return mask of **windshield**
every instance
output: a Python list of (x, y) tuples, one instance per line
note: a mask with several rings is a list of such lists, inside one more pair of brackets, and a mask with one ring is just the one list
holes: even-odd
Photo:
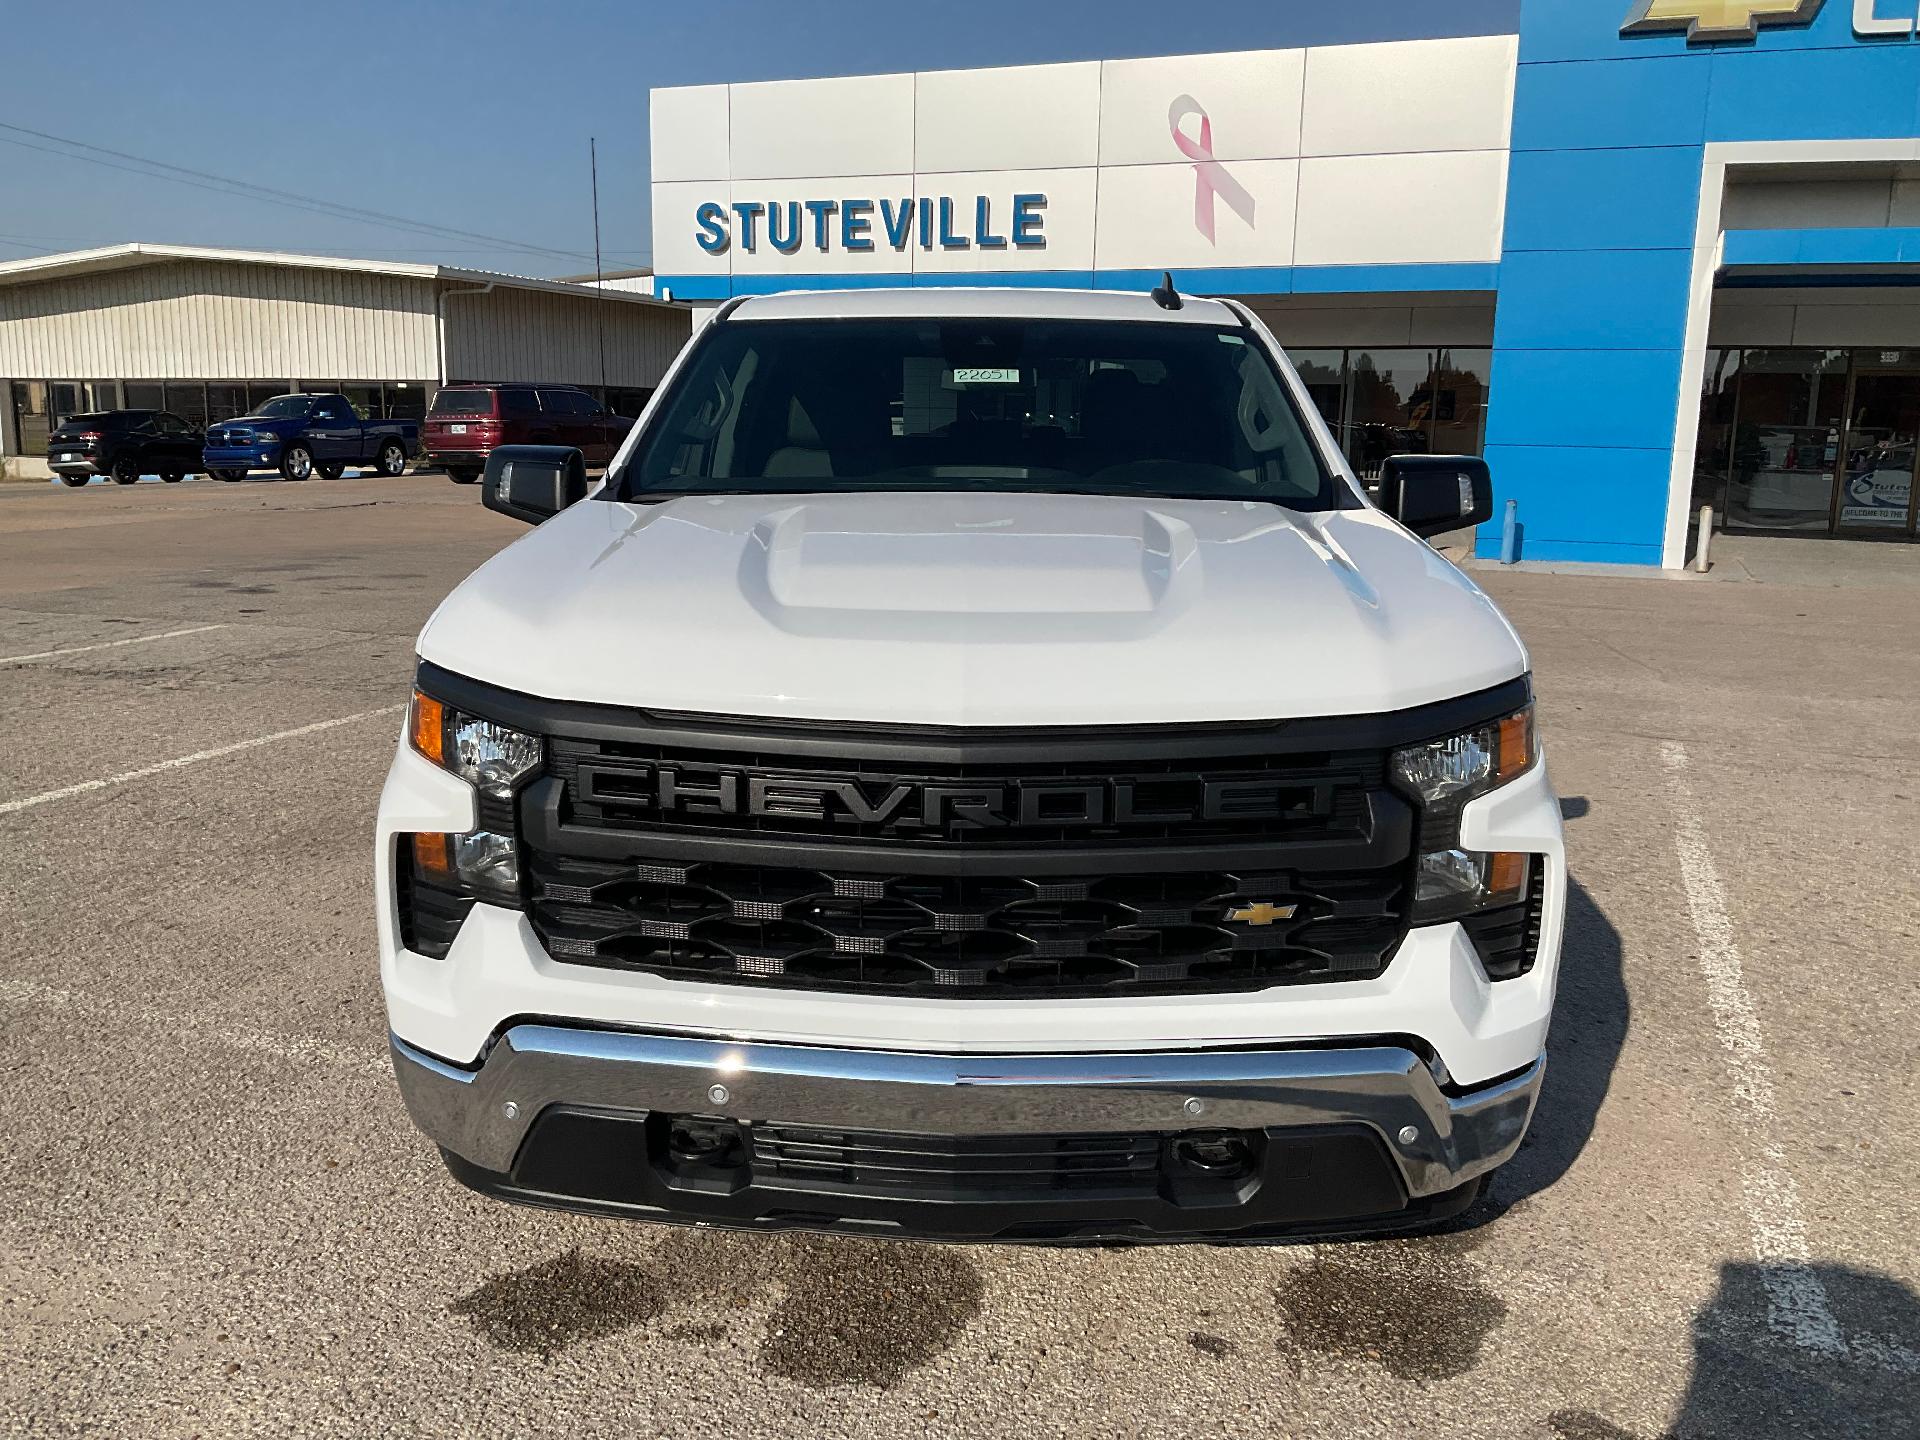
[(683, 493), (869, 491), (1036, 491), (1269, 501), (1305, 511), (1355, 503), (1323, 465), (1274, 366), (1247, 330), (1190, 323), (1149, 322), (875, 319), (717, 323), (697, 343), (660, 416), (608, 494), (624, 500)]
[(307, 415), (313, 401), (309, 397), (288, 395), (275, 398), (256, 408), (251, 415), (256, 418), (277, 418), (300, 417)]

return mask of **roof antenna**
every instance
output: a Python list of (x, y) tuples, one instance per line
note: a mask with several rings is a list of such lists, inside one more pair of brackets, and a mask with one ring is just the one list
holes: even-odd
[(1157, 306), (1167, 310), (1180, 310), (1183, 306), (1183, 301), (1176, 289), (1171, 272), (1163, 272), (1162, 284), (1151, 291), (1151, 298)]

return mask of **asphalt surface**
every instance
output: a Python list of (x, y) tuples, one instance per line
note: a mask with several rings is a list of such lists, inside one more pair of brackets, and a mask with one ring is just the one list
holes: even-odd
[(1413, 1240), (1243, 1248), (962, 1248), (684, 1231), (521, 1210), (468, 1194), (409, 1125), (387, 1072), (368, 873), (372, 808), (397, 735), (414, 634), (441, 595), (520, 528), (481, 509), (475, 491), (434, 478), (0, 491), (0, 1183), (0, 1416), (8, 1433), (59, 1435), (1068, 1435), (1529, 1436), (1551, 1440), (1920, 1435), (1920, 1027), (1914, 978), (1920, 954), (1920, 549), (1749, 547), (1703, 581), (1482, 573), (1534, 650), (1544, 743), (1568, 811), (1575, 891), (1547, 1091), (1529, 1143), (1455, 1232)]

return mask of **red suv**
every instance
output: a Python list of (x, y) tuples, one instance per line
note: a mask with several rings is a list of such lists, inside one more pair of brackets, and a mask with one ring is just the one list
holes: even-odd
[(607, 410), (586, 391), (573, 387), (518, 384), (449, 385), (437, 392), (422, 428), (421, 444), (427, 463), (441, 467), (456, 483), (472, 483), (478, 478), (492, 449), (498, 445), (545, 444), (579, 447), (591, 468), (609, 464), (634, 422)]

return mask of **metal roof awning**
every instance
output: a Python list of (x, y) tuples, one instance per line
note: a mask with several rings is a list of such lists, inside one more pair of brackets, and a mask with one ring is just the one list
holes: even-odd
[(40, 282), (178, 261), (196, 261), (341, 271), (463, 283), (476, 283), (607, 300), (622, 304), (668, 306), (670, 302), (638, 292), (504, 273), (433, 264), (211, 247), (142, 243), (125, 244), (0, 262), (0, 286)]

